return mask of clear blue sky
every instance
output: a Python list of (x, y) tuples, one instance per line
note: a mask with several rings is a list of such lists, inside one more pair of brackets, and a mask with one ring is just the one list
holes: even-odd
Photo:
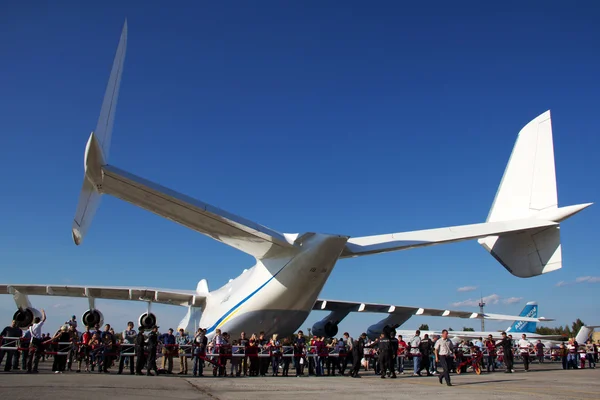
[[(6, 3), (0, 16), (0, 122), (2, 187), (0, 194), (0, 282), (15, 283), (138, 285), (192, 289), (204, 277), (214, 289), (253, 264), (251, 258), (227, 246), (116, 199), (105, 197), (83, 246), (73, 245), (70, 230), (83, 174), (83, 151), (90, 131), (94, 129), (124, 18), (129, 20), (129, 41), (110, 157), (114, 165), (283, 232), (317, 231), (357, 236), (480, 222), (485, 219), (520, 127), (547, 109), (552, 110), (560, 206), (600, 200), (599, 122), (600, 6), (597, 2), (508, 2), (501, 5), (477, 2), (411, 4), (395, 2), (245, 2), (129, 3), (104, 1), (95, 3), (63, 2), (54, 6)], [(599, 284), (591, 280), (556, 287), (558, 281), (573, 282), (579, 277), (598, 277), (597, 226), (600, 206), (596, 205), (562, 224), (564, 269), (531, 280), (513, 277), (474, 242), (340, 261), (321, 295), (325, 298), (436, 307), (495, 294), (500, 299), (486, 309), (490, 312), (518, 313), (528, 300), (538, 300), (542, 314), (564, 325), (579, 317), (587, 323), (600, 323)], [(80, 318), (87, 301), (61, 298), (33, 298), (34, 305), (50, 310), (49, 332), (74, 313)], [(107, 321), (119, 326), (142, 313), (145, 305), (98, 301)], [(425, 321), (435, 328), (478, 326), (478, 322), (415, 317), (404, 326), (410, 330)], [(339, 329), (358, 333), (383, 316), (348, 316)], [(175, 325), (186, 310), (156, 307), (162, 327)], [(10, 296), (0, 296), (0, 320), (8, 323), (15, 308)], [(303, 328), (326, 315), (313, 312)], [(488, 323), (489, 329), (505, 328), (509, 323)], [(457, 292), (463, 286), (478, 287), (473, 292)]]

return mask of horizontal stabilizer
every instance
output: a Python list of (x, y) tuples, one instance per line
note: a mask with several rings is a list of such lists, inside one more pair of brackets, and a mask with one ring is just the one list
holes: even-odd
[(557, 226), (543, 229), (533, 230), (499, 236), (493, 236), (487, 237), (478, 241), (497, 261), (513, 275), (524, 278), (535, 276), (557, 270), (562, 267), (562, 257), (560, 237), (560, 228)]

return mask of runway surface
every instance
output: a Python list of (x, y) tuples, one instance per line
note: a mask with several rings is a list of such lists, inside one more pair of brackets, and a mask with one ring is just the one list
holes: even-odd
[(166, 375), (157, 377), (117, 375), (114, 370), (109, 374), (67, 372), (63, 374), (54, 374), (50, 372), (51, 363), (45, 362), (40, 365), (40, 374), (26, 374), (22, 372), (8, 373), (0, 372), (0, 398), (13, 400), (50, 399), (66, 400), (87, 398), (96, 400), (125, 398), (129, 400), (144, 399), (256, 399), (275, 398), (279, 400), (308, 398), (349, 399), (378, 399), (431, 398), (442, 395), (444, 399), (482, 398), (491, 399), (499, 398), (526, 399), (600, 399), (600, 369), (562, 370), (558, 364), (533, 365), (531, 372), (525, 373), (520, 365), (514, 374), (497, 373), (477, 375), (470, 373), (450, 376), (454, 386), (439, 385), (437, 377), (416, 377), (401, 375), (396, 379), (381, 379), (370, 372), (365, 372), (360, 380), (347, 377), (235, 377), (216, 378), (211, 376), (196, 378), (190, 376)]

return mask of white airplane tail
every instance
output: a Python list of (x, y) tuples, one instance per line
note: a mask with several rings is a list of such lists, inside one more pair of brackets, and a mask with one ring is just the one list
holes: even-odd
[(107, 163), (109, 154), (111, 138), (125, 57), (127, 37), (127, 22), (125, 21), (116, 53), (96, 129), (89, 137), (86, 147), (84, 161), (85, 172), (81, 191), (73, 224), (72, 233), (74, 242), (79, 246), (89, 227), (99, 205), (101, 197), (100, 188), (93, 182), (102, 182), (101, 176), (102, 174), (101, 167)]
[(585, 344), (592, 334), (594, 330), (594, 328), (599, 328), (600, 326), (582, 326), (576, 336), (575, 339), (579, 345)]
[[(589, 206), (592, 203), (558, 208), (551, 118), (550, 111), (547, 111), (530, 122), (520, 131), (487, 219), (487, 222), (509, 221), (534, 218), (556, 222), (560, 222)], [(559, 226), (549, 226), (482, 238), (477, 241), (512, 274), (521, 277), (531, 277), (562, 268), (562, 258)]]

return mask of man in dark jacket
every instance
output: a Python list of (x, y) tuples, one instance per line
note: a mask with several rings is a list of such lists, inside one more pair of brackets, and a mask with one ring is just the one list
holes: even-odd
[(430, 357), (433, 346), (433, 344), (427, 333), (425, 334), (419, 345), (419, 347), (421, 354), (421, 363), (418, 372), (419, 376), (422, 369), (425, 369), (427, 376), (431, 376), (430, 368)]
[(501, 332), (502, 338), (498, 345), (502, 347), (503, 351), (503, 355), (504, 361), (506, 365), (506, 369), (505, 373), (512, 373), (513, 367), (513, 353), (512, 351), (513, 347), (512, 340), (506, 336), (506, 332)]
[(136, 358), (135, 367), (136, 375), (142, 375), (142, 371), (146, 363), (145, 346), (145, 342), (144, 329), (141, 325), (138, 330), (139, 334), (135, 338), (135, 348)]
[(15, 320), (13, 320), (10, 326), (5, 327), (3, 331), (0, 333), (0, 337), (6, 338), (8, 337), (13, 339), (4, 339), (4, 345), (11, 349), (4, 350), (0, 350), (0, 364), (5, 354), (7, 356), (4, 371), (9, 372), (11, 368), (18, 369), (18, 351), (16, 350), (18, 346), (19, 340), (21, 337), (22, 333), (21, 329), (17, 327), (17, 324)]
[(350, 375), (354, 378), (361, 378), (358, 374), (361, 365), (361, 361), (364, 355), (364, 341), (367, 337), (366, 333), (362, 333), (358, 339), (354, 341), (352, 348), (352, 354), (353, 366)]
[(158, 344), (158, 326), (154, 326), (148, 336), (147, 341), (148, 354), (147, 363), (147, 375), (152, 376), (151, 372), (153, 369), (158, 377), (159, 374), (156, 363), (156, 356)]

